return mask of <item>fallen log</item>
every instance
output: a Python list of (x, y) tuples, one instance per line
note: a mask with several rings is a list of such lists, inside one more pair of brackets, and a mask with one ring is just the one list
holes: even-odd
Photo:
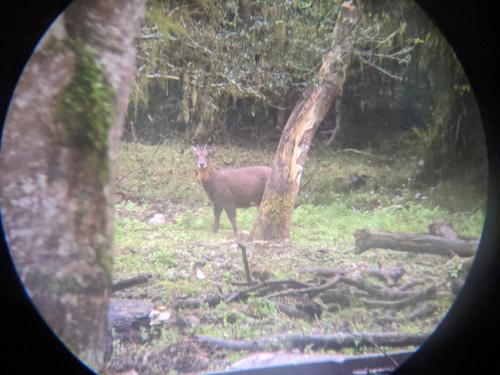
[(197, 336), (197, 341), (204, 346), (228, 350), (241, 351), (276, 351), (282, 349), (298, 349), (302, 350), (307, 347), (311, 347), (313, 350), (322, 349), (330, 349), (337, 350), (350, 347), (359, 347), (360, 343), (368, 347), (379, 346), (402, 347), (420, 345), (427, 337), (428, 333), (418, 334), (380, 333), (364, 333), (358, 334), (341, 333), (333, 335), (308, 335), (302, 334), (278, 335), (274, 337), (244, 341), (221, 339), (209, 336)]
[(358, 254), (370, 249), (381, 248), (409, 252), (434, 254), (444, 256), (452, 256), (456, 254), (461, 257), (470, 257), (474, 255), (479, 243), (477, 240), (448, 239), (444, 237), (431, 234), (381, 232), (362, 229), (355, 232), (355, 253)]
[(430, 235), (431, 234), (442, 237), (448, 239), (454, 240), (459, 239), (458, 235), (455, 231), (451, 224), (442, 222), (434, 222), (436, 223), (431, 223), (428, 227)]
[(133, 299), (128, 300), (111, 298), (109, 303), (108, 318), (108, 327), (113, 333), (113, 337), (121, 339), (123, 341), (141, 341), (141, 328), (149, 329), (151, 321), (150, 313), (153, 309), (153, 305), (150, 301)]

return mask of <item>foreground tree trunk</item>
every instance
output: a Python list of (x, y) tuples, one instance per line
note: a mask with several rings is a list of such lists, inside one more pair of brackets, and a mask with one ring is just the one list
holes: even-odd
[(144, 0), (103, 0), (85, 1), (81, 0), (73, 3), (52, 27), (31, 58), (18, 84), (4, 130), (0, 166), (2, 170), (1, 189), (2, 213), (7, 239), (15, 265), (29, 295), (43, 317), (62, 340), (81, 360), (95, 369), (103, 368), (106, 339), (108, 304), (111, 282), (113, 220), (110, 198), (112, 194), (113, 166), (126, 110), (135, 66), (135, 40), (143, 12)]
[(252, 229), (252, 238), (267, 240), (289, 238), (293, 211), (300, 184), (303, 169), (311, 143), (317, 129), (334, 101), (341, 93), (356, 33), (358, 20), (358, 10), (348, 3), (343, 3), (333, 35), (332, 49), (325, 57), (317, 77), (317, 84), (305, 93), (304, 98), (297, 103), (288, 120), (282, 134), (273, 163), (273, 172), (267, 184), (257, 218)]

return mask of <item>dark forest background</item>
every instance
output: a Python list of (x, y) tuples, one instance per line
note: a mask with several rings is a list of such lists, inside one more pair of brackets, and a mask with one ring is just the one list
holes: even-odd
[[(137, 81), (129, 110), (124, 139), (153, 145), (173, 138), (189, 143), (234, 144), (244, 146), (277, 142), (288, 116), (305, 89), (311, 85), (323, 57), (329, 49), (334, 22), (341, 1), (333, 0), (313, 1), (203, 1), (150, 1), (139, 45)], [(413, 179), (417, 183), (432, 183), (437, 180), (458, 178), (467, 183), (480, 183), (486, 180), (485, 145), (481, 120), (472, 89), (465, 73), (451, 48), (434, 24), (413, 1), (377, 1), (363, 3), (362, 31), (357, 39), (353, 61), (348, 70), (343, 95), (323, 121), (316, 137), (316, 143), (339, 149), (350, 148), (372, 152), (415, 157), (420, 166)]]

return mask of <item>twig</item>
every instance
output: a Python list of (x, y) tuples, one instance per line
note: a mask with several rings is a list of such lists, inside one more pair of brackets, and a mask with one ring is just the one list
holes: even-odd
[(375, 64), (370, 61), (365, 59), (360, 55), (358, 55), (359, 59), (363, 62), (373, 67), (381, 72), (386, 75), (390, 77), (399, 81), (402, 81), (403, 79), (402, 77), (394, 75), (381, 67)]
[(180, 80), (180, 77), (163, 73), (159, 73), (155, 72), (156, 73), (149, 74), (145, 76), (150, 79), (155, 79), (162, 78), (176, 80)]
[(242, 257), (245, 271), (246, 279), (248, 284), (252, 284), (253, 282), (250, 271), (247, 256), (246, 251), (246, 247), (240, 243), (238, 243), (238, 247), (239, 247), (242, 253)]
[(112, 287), (112, 291), (114, 292), (128, 288), (134, 286), (145, 283), (152, 277), (150, 274), (144, 274), (142, 275), (138, 275), (130, 278), (119, 280), (113, 283)]
[[(232, 294), (225, 298), (226, 303), (237, 301), (242, 299), (247, 298), (249, 293), (271, 287), (271, 290), (273, 290), (277, 287), (280, 287), (288, 284), (293, 285), (298, 288), (306, 288), (310, 286), (295, 280), (275, 280), (273, 281), (268, 281), (254, 285), (244, 290), (239, 291)], [(270, 290), (265, 290), (264, 292), (260, 291), (259, 296), (266, 295), (264, 294)]]
[(326, 283), (319, 286), (315, 286), (301, 289), (287, 290), (271, 294), (266, 297), (271, 298), (287, 296), (305, 294), (305, 293), (310, 294), (316, 294), (322, 291), (329, 289), (333, 287), (339, 282), (340, 276), (335, 276), (331, 281)]

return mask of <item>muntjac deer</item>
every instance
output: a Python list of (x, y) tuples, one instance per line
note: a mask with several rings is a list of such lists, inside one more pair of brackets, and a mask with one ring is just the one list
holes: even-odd
[(267, 181), (271, 173), (271, 168), (267, 166), (253, 166), (237, 168), (216, 169), (209, 157), (216, 151), (209, 149), (206, 144), (202, 149), (197, 145), (192, 147), (196, 158), (197, 176), (208, 196), (214, 205), (214, 219), (213, 231), (216, 233), (219, 229), (220, 217), (223, 208), (231, 223), (234, 237), (238, 237), (238, 229), (236, 221), (236, 208), (244, 208), (260, 205)]

